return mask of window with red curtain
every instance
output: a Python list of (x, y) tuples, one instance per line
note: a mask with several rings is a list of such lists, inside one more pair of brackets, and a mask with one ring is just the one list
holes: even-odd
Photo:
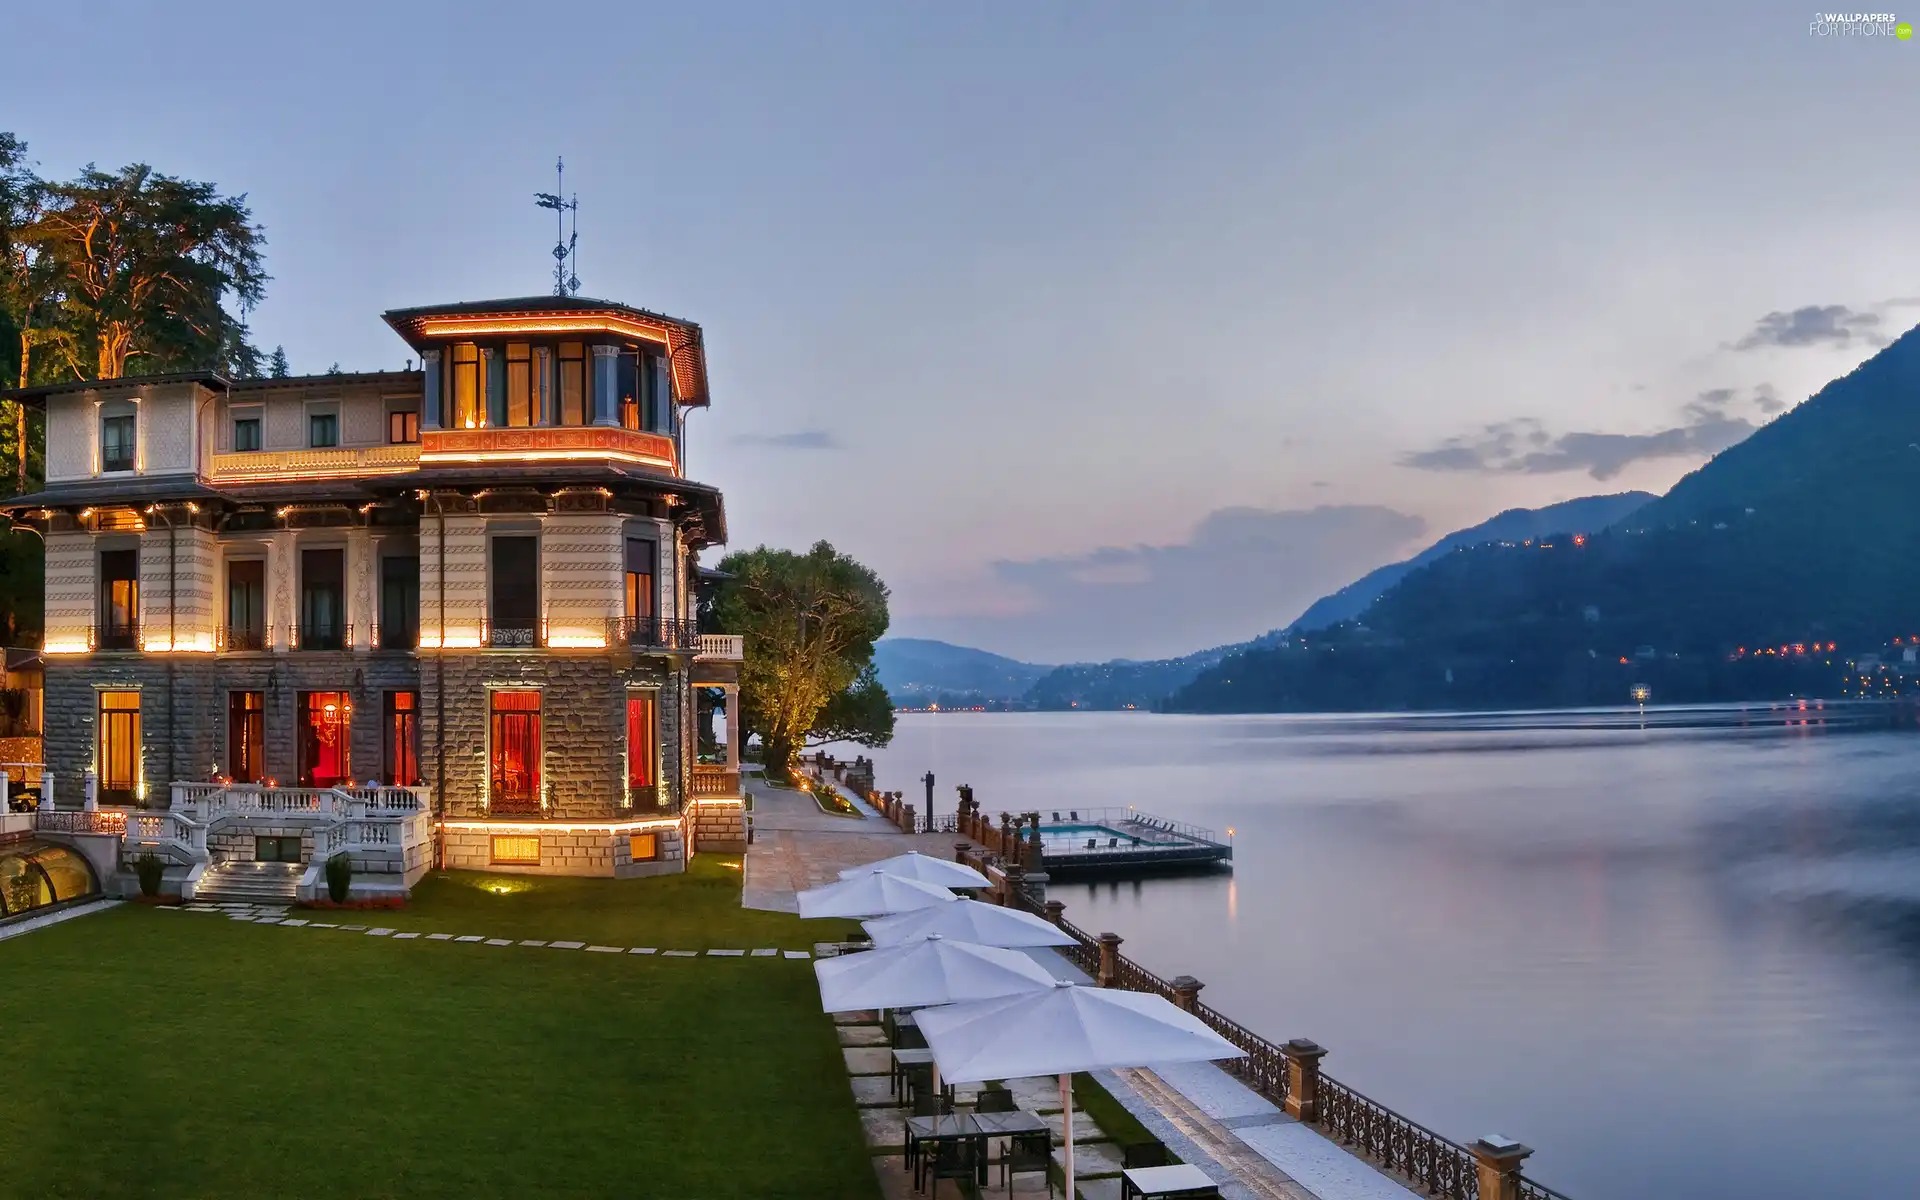
[[(627, 703), (628, 769), (628, 786), (630, 793), (646, 793), (645, 799), (651, 804), (657, 781), (657, 733), (655, 700), (651, 694), (630, 694)], [(636, 801), (644, 797), (634, 795)]]
[(388, 691), (386, 695), (386, 710), (384, 724), (384, 782), (390, 786), (410, 787), (419, 785), (420, 780), (418, 756), (417, 693), (412, 691)]
[(304, 787), (350, 786), (353, 782), (350, 762), (351, 700), (344, 692), (300, 692), (299, 696), (300, 718), (299, 728), (298, 785)]
[(489, 806), (493, 811), (514, 812), (533, 812), (540, 808), (541, 694), (538, 690), (503, 690), (492, 691), (490, 722), (490, 779)]

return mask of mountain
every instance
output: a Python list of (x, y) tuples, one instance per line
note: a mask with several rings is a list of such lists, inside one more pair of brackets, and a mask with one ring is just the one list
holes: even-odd
[(1458, 549), (1487, 542), (1520, 542), (1566, 531), (1597, 532), (1610, 526), (1656, 498), (1651, 493), (1632, 491), (1615, 494), (1578, 498), (1537, 509), (1511, 508), (1477, 525), (1451, 533), (1410, 559), (1378, 568), (1357, 581), (1315, 602), (1289, 626), (1296, 631), (1314, 631), (1357, 617), (1410, 572)]
[(1225, 659), (1168, 699), (1167, 707), (1190, 712), (1551, 706), (1624, 702), (1632, 685), (1645, 682), (1661, 701), (1697, 702), (1856, 695), (1861, 662), (1920, 630), (1920, 330), (1915, 329), (1607, 530), (1575, 541), (1557, 531), (1526, 545), (1483, 545), (1443, 555), (1407, 573), (1356, 621)]
[(1033, 683), (1053, 669), (1050, 665), (1030, 664), (984, 651), (929, 639), (883, 638), (874, 646), (874, 662), (881, 682), (895, 702), (916, 707), (934, 703), (952, 707), (1017, 700), (1024, 696)]
[(1282, 635), (1275, 631), (1253, 642), (1217, 647), (1178, 658), (1148, 661), (1116, 660), (1101, 663), (1064, 665), (1053, 669), (1035, 683), (1025, 697), (1032, 706), (1045, 711), (1088, 710), (1152, 709), (1200, 674), (1230, 655), (1253, 648)]

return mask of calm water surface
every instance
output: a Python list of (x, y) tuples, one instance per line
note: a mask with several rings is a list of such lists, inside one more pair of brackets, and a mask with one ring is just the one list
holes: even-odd
[(920, 774), (935, 770), (937, 811), (952, 812), (955, 784), (971, 783), (987, 811), (1126, 805), (1235, 833), (1237, 868), (1232, 875), (1058, 886), (1073, 921), (1124, 936), (1127, 953), (1165, 976), (1188, 972), (1206, 982), (1206, 1001), (1273, 1040), (1307, 1036), (1328, 1047), (1327, 1072), (1455, 1140), (1504, 1133), (1538, 1148), (1529, 1173), (1581, 1200), (1693, 1194), (1767, 1200), (1820, 1196), (1882, 1197), (1920, 1194), (1920, 733), (1823, 727), (1755, 728), (1720, 713), (1627, 714), (1496, 714), (1473, 717), (1193, 717), (1134, 714), (951, 714), (902, 716), (894, 746), (879, 754), (881, 786), (921, 798)]

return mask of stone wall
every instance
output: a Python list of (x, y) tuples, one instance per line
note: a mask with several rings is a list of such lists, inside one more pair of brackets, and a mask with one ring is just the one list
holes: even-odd
[[(605, 830), (535, 830), (529, 826), (497, 828), (482, 826), (449, 826), (444, 833), (447, 868), (522, 874), (629, 878), (682, 872), (685, 868), (685, 849), (680, 827), (669, 825), (637, 831), (654, 836), (657, 855), (654, 860), (636, 862), (631, 859), (631, 833)], [(492, 858), (492, 839), (497, 836), (538, 837), (541, 843), (539, 864), (495, 864)]]
[(386, 690), (419, 690), (418, 663), (408, 654), (355, 654), (343, 651), (229, 656), (108, 654), (48, 658), (45, 672), (46, 762), (56, 778), (57, 798), (62, 807), (76, 807), (82, 794), (82, 776), (95, 764), (99, 689), (139, 690), (141, 697), (142, 766), (150, 805), (165, 806), (168, 782), (207, 779), (216, 763), (226, 773), (232, 765), (228, 736), (228, 693), (248, 690), (264, 692), (266, 775), (288, 786), (297, 778), (299, 693), (303, 691), (345, 691), (351, 700), (349, 760), (356, 780), (378, 777), (383, 767), (382, 712)]
[(694, 822), (694, 852), (729, 853), (745, 853), (747, 846), (747, 815), (743, 804), (736, 800), (692, 801), (688, 808)]

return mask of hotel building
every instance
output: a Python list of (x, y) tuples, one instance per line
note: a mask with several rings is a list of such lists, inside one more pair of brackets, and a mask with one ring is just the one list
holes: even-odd
[(737, 761), (739, 637), (696, 632), (697, 554), (727, 536), (721, 494), (684, 473), (685, 416), (710, 402), (700, 327), (616, 302), (552, 296), (394, 310), (384, 318), (421, 364), (418, 370), (241, 380), (204, 372), (55, 385), (11, 393), (44, 412), (46, 488), (0, 505), (45, 540), (43, 833), (79, 835), (102, 878), (128, 887), (132, 859), (151, 851), (168, 862), (168, 889), (196, 895), (318, 895), (328, 858), (351, 855), (357, 895), (401, 892), (433, 867), (626, 877), (682, 869), (695, 848), (741, 850), (746, 840)]

